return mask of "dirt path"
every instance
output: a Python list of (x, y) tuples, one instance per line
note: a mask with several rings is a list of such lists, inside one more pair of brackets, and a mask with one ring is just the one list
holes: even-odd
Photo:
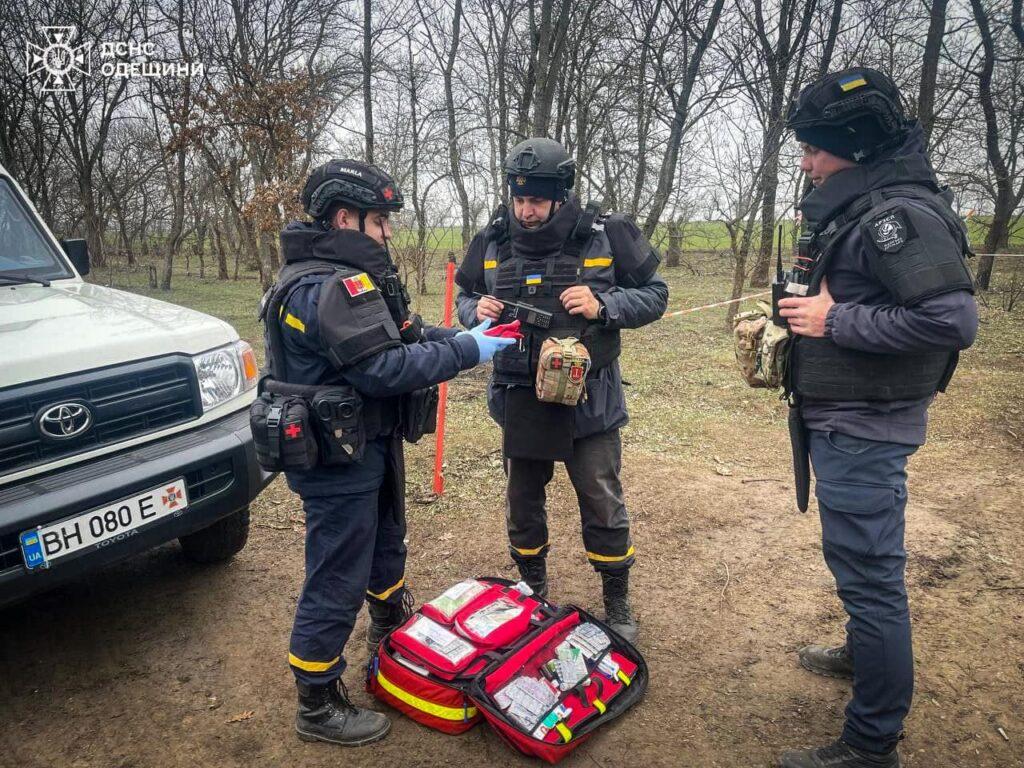
[[(139, 766), (469, 766), (533, 764), (508, 751), (485, 726), (460, 737), (443, 736), (397, 716), (391, 736), (376, 747), (351, 750), (299, 743), (291, 732), (294, 690), (284, 656), (301, 573), (302, 527), (298, 502), (277, 482), (258, 502), (250, 545), (230, 564), (209, 569), (190, 565), (172, 545), (0, 614), (0, 765), (132, 768)], [(652, 679), (649, 696), (633, 713), (576, 752), (566, 766), (769, 766), (782, 748), (826, 742), (840, 729), (848, 687), (798, 670), (794, 651), (808, 641), (841, 637), (842, 611), (821, 558), (817, 517), (794, 512), (785, 463), (748, 458), (740, 446), (716, 466), (628, 446), (625, 477), (640, 558), (632, 580)], [(1020, 451), (1000, 445), (983, 471), (971, 456), (928, 447), (912, 460), (908, 571), (918, 667), (916, 697), (903, 750), (907, 766), (957, 768), (1024, 766), (1024, 539), (1019, 508), (1024, 482), (1002, 467), (1019, 465)], [(492, 454), (481, 458), (455, 453), (449, 471), (452, 492), (440, 503), (411, 505), (409, 580), (420, 600), (468, 574), (509, 574), (500, 499), (501, 470)], [(598, 605), (600, 583), (584, 562), (574, 502), (561, 470), (551, 497), (553, 599)], [(353, 642), (349, 686), (360, 703), (370, 703), (359, 682), (366, 651)], [(780, 433), (774, 455), (786, 457)], [(251, 709), (251, 719), (227, 722)]]

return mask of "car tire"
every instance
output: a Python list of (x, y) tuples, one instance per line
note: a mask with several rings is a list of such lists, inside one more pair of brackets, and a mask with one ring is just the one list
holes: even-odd
[(190, 560), (200, 563), (216, 563), (228, 560), (243, 548), (247, 541), (250, 523), (250, 509), (246, 507), (218, 521), (211, 526), (178, 538), (184, 554)]

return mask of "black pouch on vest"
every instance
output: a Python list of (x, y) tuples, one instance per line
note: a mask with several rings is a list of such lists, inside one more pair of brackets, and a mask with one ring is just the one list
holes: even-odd
[(415, 443), (426, 434), (433, 434), (436, 429), (437, 414), (439, 399), (439, 389), (436, 385), (408, 393), (401, 398), (402, 437), (410, 443)]
[(512, 458), (553, 461), (567, 461), (572, 457), (575, 420), (575, 407), (552, 403), (539, 402), (532, 387), (510, 387), (506, 393), (503, 426), (503, 453), (506, 458)]
[(322, 464), (326, 466), (343, 465), (361, 461), (365, 453), (366, 437), (363, 416), (363, 400), (352, 387), (340, 386), (320, 388), (310, 399), (310, 404), (318, 422)]
[(319, 455), (315, 431), (306, 401), (298, 396), (263, 393), (250, 405), (250, 424), (254, 439), (258, 464), (266, 471), (305, 471), (317, 466)]

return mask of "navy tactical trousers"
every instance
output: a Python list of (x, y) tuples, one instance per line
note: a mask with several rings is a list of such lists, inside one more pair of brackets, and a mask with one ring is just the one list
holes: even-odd
[(404, 514), (395, 514), (403, 499), (394, 497), (399, 485), (392, 478), (404, 479), (401, 446), (386, 438), (368, 441), (364, 461), (350, 466), (287, 474), (289, 486), (301, 496), (306, 518), (305, 581), (298, 601), (290, 644), (289, 662), (298, 682), (323, 685), (341, 676), (346, 664), (343, 651), (364, 600), (391, 602), (401, 598), (406, 555)]
[(897, 746), (913, 694), (913, 662), (910, 619), (904, 577), (906, 554), (904, 547), (907, 460), (917, 446), (867, 440), (838, 433), (810, 430), (810, 452), (815, 474), (825, 560), (837, 582), (837, 591), (849, 616), (846, 642), (854, 664), (853, 696), (847, 707), (843, 740), (854, 747), (884, 753)]

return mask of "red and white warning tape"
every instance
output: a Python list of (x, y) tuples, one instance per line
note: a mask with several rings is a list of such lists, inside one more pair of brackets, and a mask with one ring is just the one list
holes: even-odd
[(735, 303), (766, 296), (771, 294), (771, 290), (737, 298), (714, 303), (666, 313), (661, 317), (668, 317), (679, 316), (707, 309), (725, 306)]

